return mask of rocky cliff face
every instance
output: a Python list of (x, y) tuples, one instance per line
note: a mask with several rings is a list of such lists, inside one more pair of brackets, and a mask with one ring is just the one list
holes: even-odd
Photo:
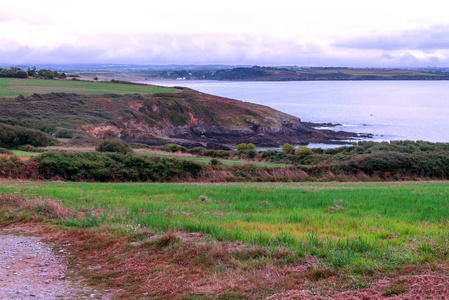
[(178, 93), (146, 95), (135, 94), (129, 95), (85, 95), (61, 93), (55, 93), (31, 96), (24, 99), (0, 99), (0, 110), (5, 113), (0, 117), (0, 122), (14, 123), (19, 125), (36, 128), (50, 132), (64, 129), (81, 130), (91, 137), (97, 139), (116, 137), (132, 142), (137, 142), (150, 144), (177, 143), (189, 146), (199, 146), (222, 147), (219, 145), (234, 145), (244, 142), (251, 142), (257, 145), (276, 146), (286, 143), (303, 144), (313, 142), (324, 142), (355, 137), (356, 134), (326, 130), (316, 130), (309, 124), (302, 123), (300, 119), (264, 106), (215, 96), (188, 89), (179, 89)]

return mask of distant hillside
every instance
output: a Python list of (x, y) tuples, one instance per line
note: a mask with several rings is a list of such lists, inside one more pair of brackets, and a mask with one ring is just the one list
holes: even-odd
[(239, 67), (230, 69), (208, 70), (182, 70), (153, 72), (149, 72), (147, 76), (155, 78), (198, 80), (229, 80), (252, 81), (304, 81), (327, 80), (449, 80), (449, 74), (446, 70), (436, 69), (418, 70), (396, 69), (363, 69), (341, 68), (307, 68), (289, 67), (291, 68), (263, 67), (256, 66), (252, 67)]
[(210, 95), (187, 89), (166, 89), (171, 92), (148, 94), (124, 94), (84, 95), (76, 93), (61, 93), (36, 94), (26, 97), (16, 97), (0, 98), (0, 123), (15, 125), (38, 129), (70, 140), (73, 144), (116, 137), (132, 142), (151, 144), (179, 143), (188, 146), (201, 146), (218, 147), (222, 144), (233, 145), (244, 142), (251, 142), (258, 145), (280, 145), (287, 143), (327, 142), (331, 140), (346, 139), (356, 136), (356, 134), (313, 129), (310, 124), (304, 124), (297, 118), (264, 106)]

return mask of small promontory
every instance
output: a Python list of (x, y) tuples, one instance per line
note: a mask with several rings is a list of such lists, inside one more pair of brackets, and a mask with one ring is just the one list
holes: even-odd
[(339, 140), (354, 138), (358, 134), (325, 130), (317, 130), (310, 124), (303, 123), (300, 119), (265, 106), (211, 95), (184, 88), (177, 88), (175, 92), (147, 94), (115, 94), (91, 95), (62, 92), (3, 98), (0, 99), (0, 123), (15, 125), (38, 129), (65, 138), (75, 140), (119, 138), (129, 142), (135, 142), (155, 145), (169, 143), (177, 143), (188, 147), (201, 146), (213, 148), (227, 147), (246, 142), (250, 142), (260, 146), (277, 146), (285, 143), (304, 144), (315, 142), (324, 143)]

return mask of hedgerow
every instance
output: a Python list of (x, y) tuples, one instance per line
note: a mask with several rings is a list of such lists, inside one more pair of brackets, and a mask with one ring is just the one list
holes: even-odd
[(160, 157), (149, 157), (130, 154), (86, 152), (48, 152), (33, 158), (39, 165), (39, 173), (46, 179), (60, 178), (65, 180), (78, 181), (169, 181), (175, 178), (195, 178), (203, 168), (202, 165), (194, 162)]

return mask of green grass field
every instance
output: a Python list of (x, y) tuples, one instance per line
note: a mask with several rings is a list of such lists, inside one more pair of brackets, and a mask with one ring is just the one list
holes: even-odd
[(11, 152), (18, 156), (27, 157), (31, 157), (36, 156), (42, 153), (35, 152), (31, 152), (19, 150), (11, 150)]
[[(225, 159), (217, 159), (223, 164), (232, 166), (233, 165), (237, 165), (252, 164), (263, 167), (284, 167), (293, 166), (288, 164), (274, 163), (263, 162), (249, 161), (227, 160)], [(211, 158), (192, 157), (184, 156), (179, 156), (167, 154), (151, 153), (147, 153), (141, 152), (140, 155), (152, 156), (156, 156), (172, 158), (194, 161), (200, 163), (204, 163), (208, 164), (213, 159)]]
[(0, 193), (22, 195), (27, 198), (49, 199), (71, 208), (76, 212), (72, 217), (58, 221), (66, 226), (85, 227), (94, 227), (102, 224), (127, 228), (147, 227), (163, 232), (182, 228), (186, 231), (207, 233), (220, 240), (235, 241), (272, 247), (281, 246), (291, 249), (301, 257), (309, 254), (322, 259), (329, 265), (356, 273), (363, 274), (375, 271), (390, 270), (406, 265), (420, 265), (428, 263), (447, 262), (449, 245), (448, 221), (449, 209), (449, 183), (409, 183), (295, 184), (291, 183), (231, 184), (152, 184), (17, 182), (0, 182)]
[(103, 94), (123, 94), (132, 93), (151, 94), (164, 92), (165, 93), (177, 92), (173, 89), (161, 87), (126, 84), (117, 83), (101, 82), (76, 81), (70, 80), (54, 80), (32, 79), (22, 79), (0, 78), (0, 97), (14, 97), (20, 94), (27, 96), (36, 93), (63, 92), (85, 94), (94, 94), (98, 95)]

